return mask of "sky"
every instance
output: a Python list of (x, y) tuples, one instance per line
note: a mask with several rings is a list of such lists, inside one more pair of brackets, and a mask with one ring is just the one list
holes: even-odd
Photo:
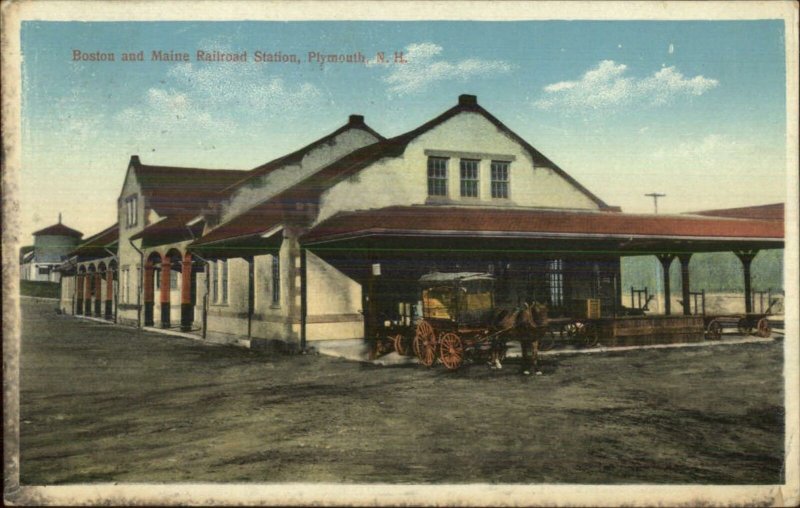
[[(116, 222), (116, 203), (131, 154), (137, 154), (145, 164), (216, 168), (249, 169), (308, 144), (345, 124), (349, 114), (363, 114), (369, 125), (388, 138), (412, 129), (453, 106), (461, 93), (477, 94), (479, 103), (600, 198), (631, 213), (653, 212), (652, 191), (666, 194), (658, 203), (660, 213), (785, 202), (786, 130), (784, 31), (782, 20), (757, 21), (664, 21), (376, 22), (372, 21), (278, 22), (22, 22), (22, 163), (19, 194), (22, 241), (30, 244), (32, 232), (56, 222), (60, 211), (65, 224), (89, 236)], [(308, 52), (343, 55), (362, 52), (367, 63), (308, 63)], [(247, 52), (248, 62), (197, 62), (196, 51), (235, 53)], [(255, 52), (297, 54), (298, 63), (255, 63)], [(190, 62), (151, 61), (152, 51), (189, 52)], [(74, 51), (114, 53), (116, 61), (74, 61)], [(143, 51), (144, 61), (121, 61), (121, 54)], [(376, 53), (385, 52), (388, 63), (375, 63)], [(402, 52), (405, 63), (393, 63), (394, 52)]]

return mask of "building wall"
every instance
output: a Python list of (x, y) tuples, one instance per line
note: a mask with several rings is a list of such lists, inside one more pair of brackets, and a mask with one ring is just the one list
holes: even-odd
[(74, 308), (73, 308), (75, 296), (75, 285), (76, 279), (74, 275), (61, 276), (60, 284), (60, 298), (59, 307), (62, 313), (70, 315), (74, 314)]
[[(120, 274), (124, 268), (129, 270), (129, 286), (128, 293), (130, 297), (128, 301), (121, 299), (118, 308), (118, 322), (129, 325), (137, 325), (139, 321), (139, 316), (142, 297), (140, 283), (141, 279), (142, 261), (139, 252), (131, 245), (130, 237), (142, 230), (145, 224), (145, 206), (140, 187), (133, 170), (129, 168), (118, 202), (119, 239), (118, 253)], [(125, 198), (134, 195), (138, 196), (138, 206), (137, 225), (133, 227), (127, 227)], [(141, 240), (135, 240), (134, 244), (141, 250)]]
[(362, 286), (331, 265), (309, 251), (306, 256), (307, 290), (307, 317), (306, 334), (309, 341), (350, 339), (363, 337), (364, 325), (362, 310)]
[(374, 143), (378, 139), (371, 134), (361, 129), (349, 129), (326, 143), (312, 150), (304, 156), (299, 163), (287, 165), (275, 169), (260, 178), (255, 178), (235, 191), (231, 198), (222, 203), (221, 216), (220, 222), (224, 222), (237, 215), (283, 191), (325, 166), (358, 148)]
[[(545, 207), (579, 209), (597, 209), (598, 205), (552, 169), (534, 165), (526, 150), (477, 113), (463, 112), (410, 142), (402, 157), (382, 159), (323, 193), (317, 222), (321, 222), (338, 212), (378, 208), (391, 206), (433, 203), (479, 206), (524, 207)], [(429, 154), (449, 156), (448, 173), (448, 198), (429, 198), (427, 186), (427, 162)], [(460, 158), (480, 159), (479, 198), (460, 198)], [(510, 165), (509, 199), (492, 199), (490, 165), (493, 159), (513, 159)]]

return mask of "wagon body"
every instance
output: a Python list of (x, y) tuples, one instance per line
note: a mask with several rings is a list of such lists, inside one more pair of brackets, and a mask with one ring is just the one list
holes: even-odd
[(421, 289), (422, 301), (422, 317), (442, 327), (460, 329), (465, 328), (486, 327), (494, 311), (494, 278), (488, 274), (468, 272), (448, 273), (435, 272), (421, 277), (419, 281)]

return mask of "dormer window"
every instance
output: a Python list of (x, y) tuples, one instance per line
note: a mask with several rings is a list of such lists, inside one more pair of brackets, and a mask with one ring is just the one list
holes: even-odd
[(125, 215), (126, 213), (125, 221), (126, 227), (129, 228), (137, 226), (138, 222), (138, 196), (134, 195), (129, 197), (125, 199)]
[(475, 198), (479, 197), (479, 160), (461, 159), (460, 162), (460, 177), (461, 197), (471, 197)]
[(447, 173), (448, 159), (443, 157), (428, 157), (428, 195), (446, 197), (448, 194), (447, 183), (448, 177)]

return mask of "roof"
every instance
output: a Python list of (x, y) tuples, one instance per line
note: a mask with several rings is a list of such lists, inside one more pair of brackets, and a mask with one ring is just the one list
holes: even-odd
[(772, 204), (753, 206), (722, 209), (707, 210), (703, 211), (689, 212), (690, 214), (708, 216), (736, 218), (744, 218), (768, 220), (784, 220), (784, 203), (777, 203)]
[(147, 247), (189, 240), (191, 240), (199, 236), (202, 231), (202, 223), (200, 222), (191, 226), (186, 225), (195, 217), (193, 215), (185, 214), (177, 214), (179, 215), (170, 216), (156, 222), (147, 226), (141, 231), (131, 237), (131, 240), (143, 239), (143, 247)]
[(119, 234), (119, 227), (117, 223), (91, 236), (81, 243), (70, 253), (70, 257), (76, 255), (83, 258), (106, 257), (110, 255), (106, 248), (113, 251), (112, 247), (118, 242)]
[(187, 214), (195, 214), (208, 206), (210, 201), (217, 199), (217, 192), (246, 175), (249, 171), (241, 170), (193, 168), (181, 167), (148, 165), (142, 164), (137, 156), (132, 156), (131, 161), (137, 176), (142, 192), (148, 198), (148, 205), (160, 215)]
[(84, 234), (74, 229), (70, 228), (59, 222), (58, 223), (37, 231), (33, 233), (33, 236), (47, 235), (48, 236), (65, 236), (77, 238), (81, 238)]
[(474, 272), (434, 272), (423, 275), (419, 280), (420, 283), (437, 282), (469, 281), (474, 280), (494, 280), (494, 278), (491, 274)]
[(303, 147), (296, 151), (280, 157), (257, 167), (247, 172), (246, 176), (225, 188), (222, 192), (227, 192), (239, 187), (252, 179), (268, 174), (274, 170), (284, 166), (300, 163), (307, 154), (317, 148), (325, 144), (333, 141), (336, 137), (345, 132), (352, 129), (362, 130), (371, 134), (379, 140), (384, 140), (385, 138), (366, 124), (362, 115), (351, 115), (347, 124), (327, 135)]
[(535, 165), (550, 168), (568, 181), (601, 208), (610, 211), (619, 211), (619, 208), (610, 206), (589, 191), (550, 160), (478, 104), (475, 96), (461, 95), (458, 104), (426, 123), (404, 134), (369, 145), (356, 150), (321, 169), (292, 188), (292, 197), (307, 200), (317, 200), (322, 193), (334, 185), (380, 159), (401, 156), (411, 141), (461, 113), (472, 112), (481, 115), (500, 130), (524, 147), (531, 157)]
[(283, 214), (295, 207), (297, 203), (316, 203), (326, 190), (371, 164), (383, 158), (401, 156), (410, 142), (421, 135), (460, 113), (467, 111), (481, 114), (501, 130), (525, 147), (536, 165), (549, 167), (566, 179), (605, 211), (619, 211), (618, 207), (609, 206), (582, 186), (557, 166), (484, 109), (478, 105), (473, 96), (461, 96), (457, 105), (437, 117), (409, 132), (389, 139), (385, 139), (358, 149), (330, 164), (283, 192), (240, 215), (224, 223), (203, 237), (196, 245), (259, 234), (270, 229), (283, 220)]
[(678, 215), (654, 215), (536, 209), (497, 209), (436, 206), (399, 206), (374, 210), (340, 213), (314, 227), (300, 241), (305, 244), (321, 243), (326, 241), (375, 235), (451, 235), (540, 237), (557, 236), (588, 237), (624, 237), (697, 238), (711, 239), (740, 238), (771, 240), (783, 240), (783, 221), (773, 221)]
[(24, 246), (20, 248), (19, 254), (20, 264), (30, 260), (34, 254), (35, 247), (31, 245), (27, 246)]

